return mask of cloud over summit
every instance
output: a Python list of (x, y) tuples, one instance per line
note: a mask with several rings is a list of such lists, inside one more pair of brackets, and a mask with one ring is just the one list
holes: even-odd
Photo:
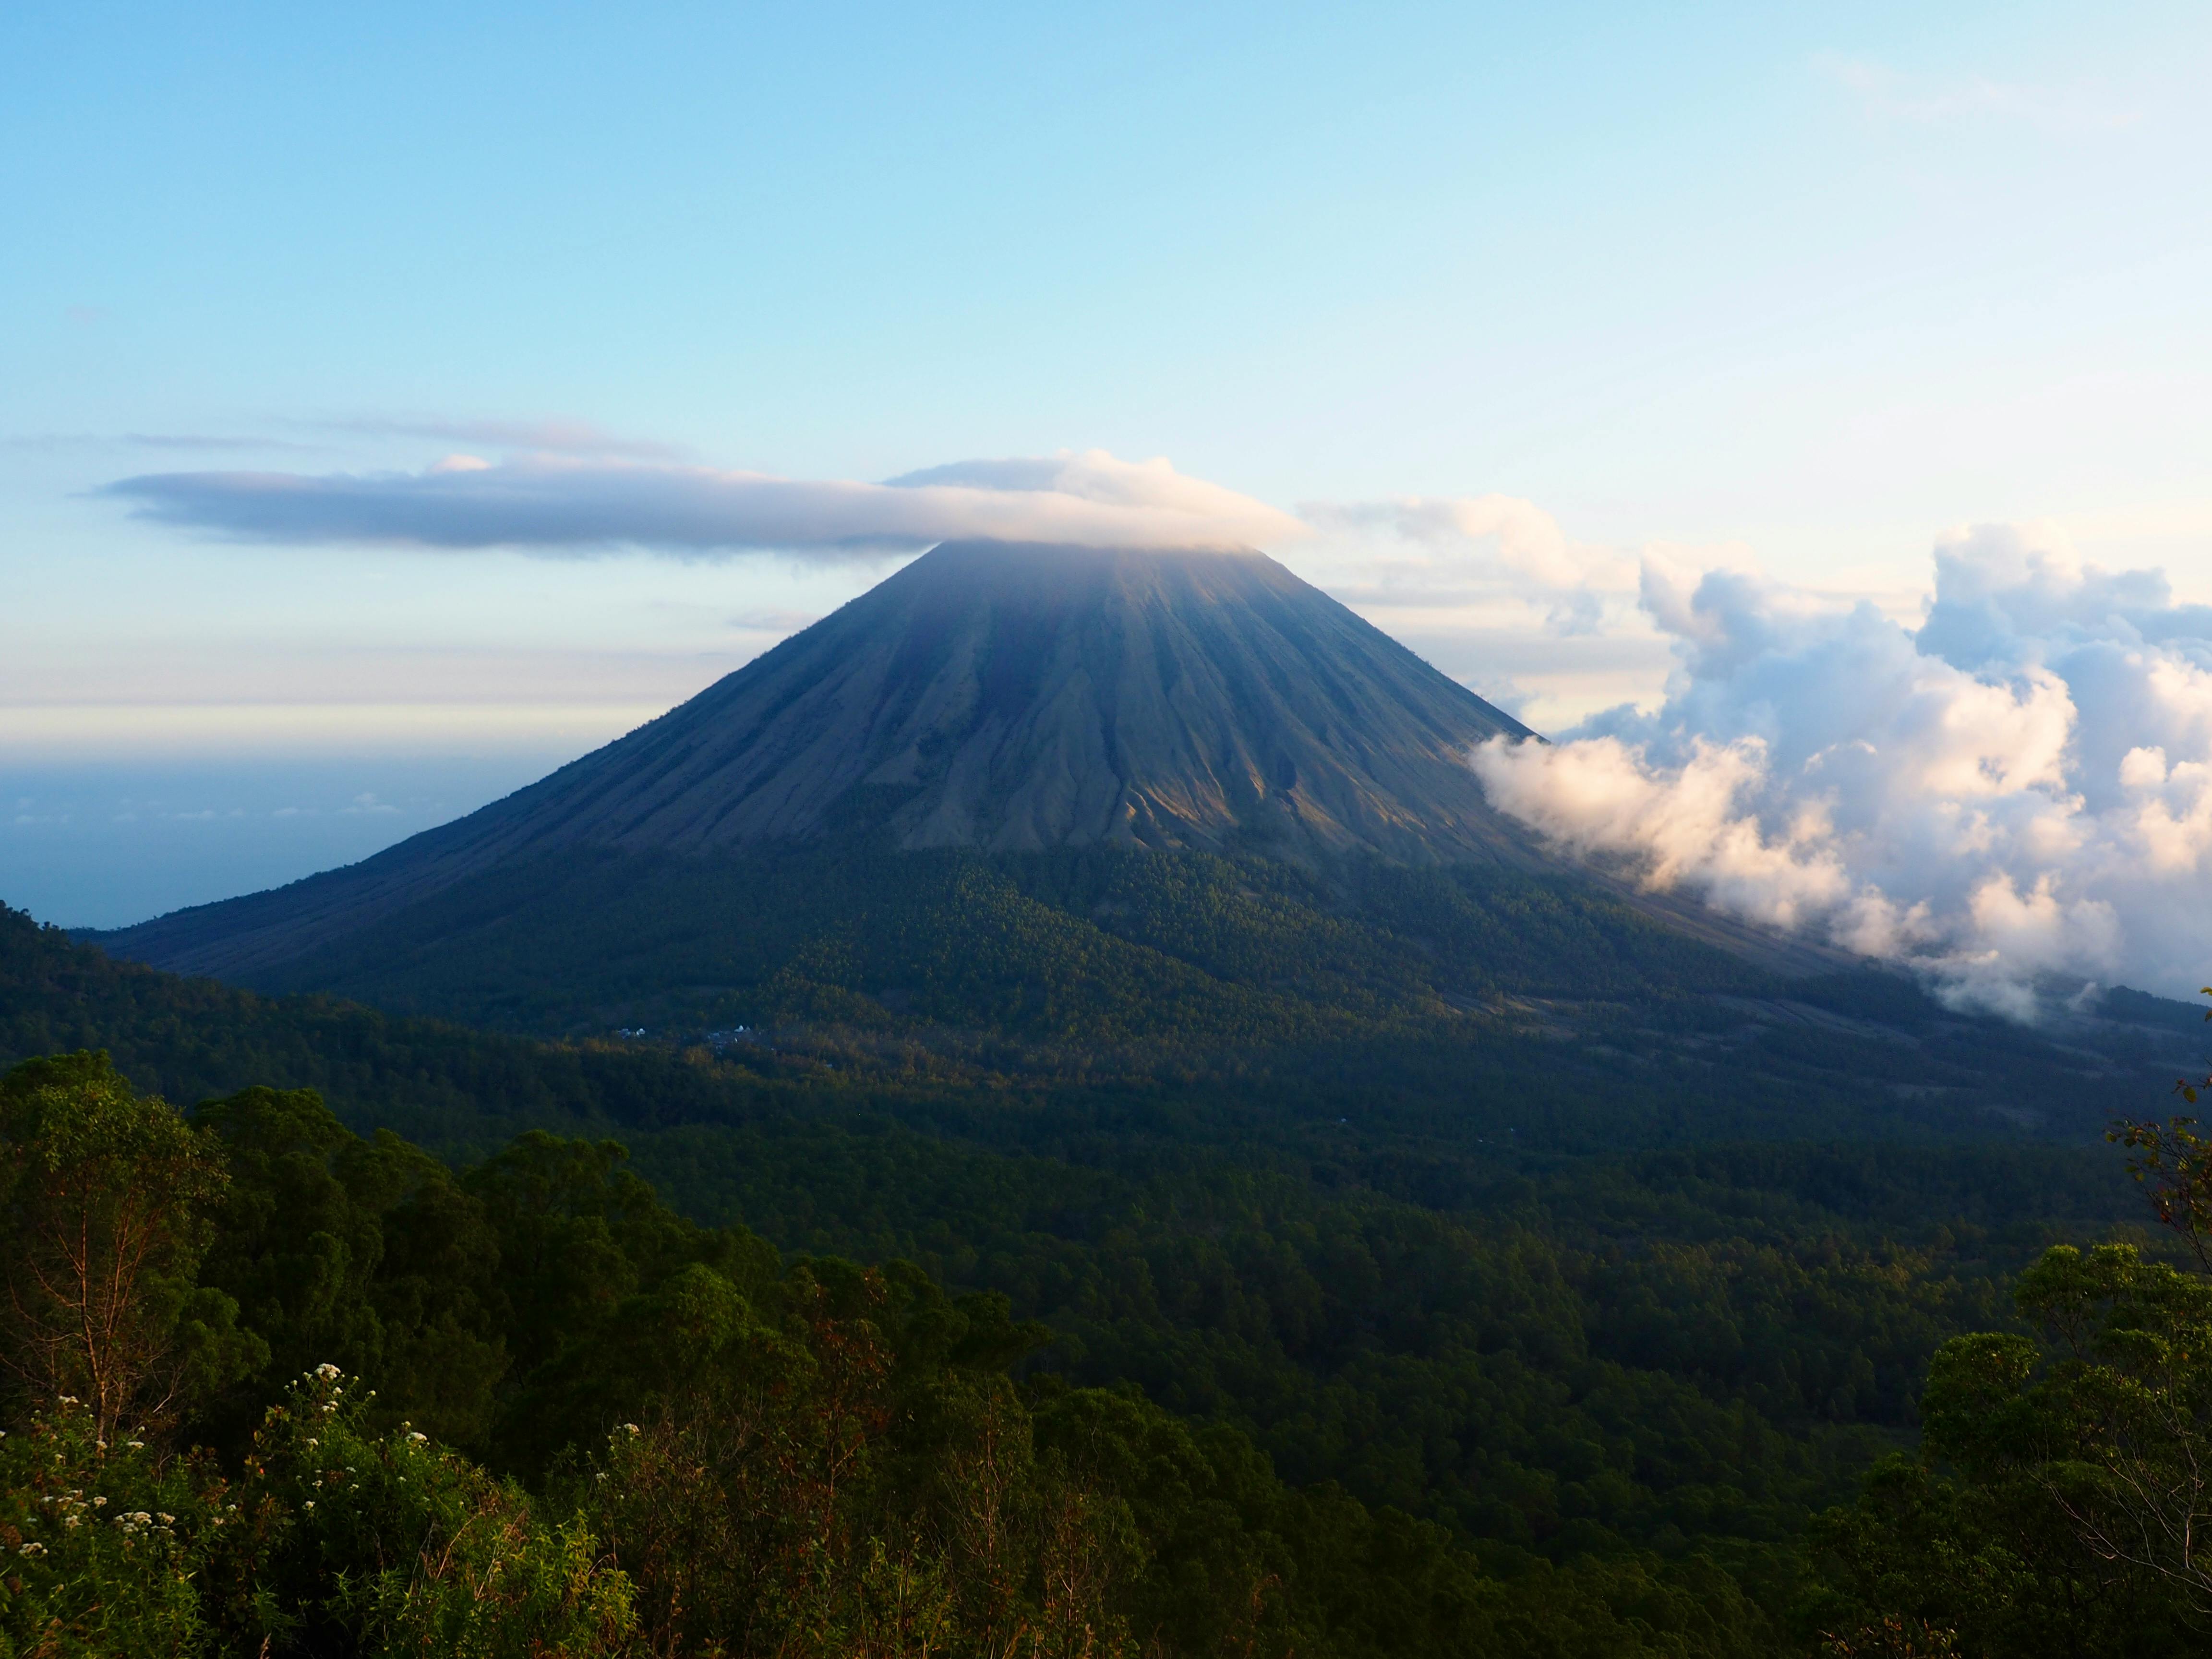
[[(513, 547), (556, 555), (637, 550), (694, 559), (768, 550), (823, 562), (898, 554), (961, 537), (1159, 547), (1294, 546), (1302, 572), (1508, 708), (1543, 697), (1558, 725), (1626, 696), (1549, 745), (1491, 744), (1473, 759), (1495, 803), (1561, 844), (1742, 915), (1917, 967), (1962, 1001), (2027, 1015), (2061, 977), (2187, 994), (2212, 962), (2212, 608), (2178, 603), (2160, 572), (2096, 568), (2050, 526), (1982, 525), (1941, 538), (1924, 607), (1906, 587), (1869, 589), (1881, 605), (1772, 582), (1739, 546), (1621, 548), (1578, 540), (1536, 503), (1502, 494), (1301, 503), (1295, 516), (1157, 460), (1126, 461), (1103, 451), (955, 461), (877, 483), (796, 479), (691, 465), (574, 422), (418, 423), (408, 434), (471, 447), (405, 473), (173, 471), (123, 479), (106, 490), (143, 517), (211, 534), (281, 544), (376, 543), (445, 550)], [(729, 626), (774, 635), (801, 618), (747, 615)]]
[(772, 550), (830, 558), (894, 554), (962, 537), (1152, 547), (1233, 547), (1301, 535), (1298, 520), (1237, 492), (1178, 473), (1164, 459), (1130, 463), (1098, 450), (1050, 457), (963, 462), (880, 483), (796, 479), (607, 453), (541, 450), (495, 461), (462, 453), (416, 472), (311, 474), (207, 471), (141, 475), (107, 485), (102, 493), (129, 503), (137, 517), (240, 539), (301, 544), (371, 543), (453, 550), (504, 547), (574, 553), (635, 549), (690, 557)]

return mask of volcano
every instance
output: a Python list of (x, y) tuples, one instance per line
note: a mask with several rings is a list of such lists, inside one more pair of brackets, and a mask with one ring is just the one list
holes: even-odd
[(1254, 853), (1305, 864), (1363, 854), (1400, 863), (1544, 862), (1528, 836), (1490, 808), (1466, 761), (1473, 744), (1528, 730), (1273, 561), (1256, 552), (1164, 551), (971, 542), (940, 544), (867, 592), (661, 717), (502, 800), (352, 866), (261, 894), (196, 908), (101, 937), (109, 950), (175, 970), (246, 978), (470, 879), (576, 848), (705, 856), (872, 825), (903, 850), (964, 848), (988, 854), (1087, 847)]

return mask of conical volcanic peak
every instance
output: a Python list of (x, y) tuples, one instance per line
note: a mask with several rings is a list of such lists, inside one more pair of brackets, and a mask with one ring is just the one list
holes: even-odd
[(1294, 854), (1363, 849), (1414, 859), (1476, 855), (1499, 844), (1496, 822), (1465, 764), (1469, 744), (1522, 727), (1263, 555), (963, 544), (941, 545), (840, 611), (590, 762), (593, 787), (559, 791), (531, 814), (531, 832), (644, 848), (700, 848), (812, 835), (856, 788), (898, 802), (890, 818), (901, 845), (1024, 851), (1065, 844), (1216, 848), (1242, 835)]
[(1273, 561), (1256, 552), (1168, 551), (969, 542), (939, 545), (866, 593), (662, 717), (513, 796), (351, 867), (274, 892), (167, 917), (117, 937), (128, 952), (167, 964), (228, 973), (292, 954), (307, 934), (343, 931), (477, 872), (572, 847), (701, 854), (879, 822), (902, 847), (1016, 851), (1066, 846), (1253, 850), (1305, 861), (1363, 851), (1403, 862), (1539, 861), (1524, 835), (1491, 810), (1466, 760), (1473, 744), (1526, 729)]

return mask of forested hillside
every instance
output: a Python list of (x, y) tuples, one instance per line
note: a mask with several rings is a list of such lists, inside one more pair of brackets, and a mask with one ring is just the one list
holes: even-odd
[[(1780, 980), (1574, 886), (1514, 885), (1454, 908), (1466, 872), (1374, 870), (1377, 888), (1430, 920), (1429, 938), (1401, 937), (1239, 887), (1224, 860), (1159, 860), (1127, 915), (1085, 888), (1061, 892), (1183, 951), (1169, 957), (1013, 891), (1002, 871), (950, 856), (908, 893), (913, 911), (870, 911), (838, 948), (805, 945), (812, 961), (842, 963), (842, 979), (777, 973), (786, 999), (741, 1022), (724, 1002), (631, 1039), (610, 1023), (555, 1043), (517, 1042), (431, 1018), (307, 996), (261, 997), (119, 963), (15, 912), (0, 913), (0, 1052), (21, 1055), (84, 1043), (110, 1047), (135, 1079), (185, 1098), (264, 1079), (322, 1089), (348, 1121), (391, 1122), (441, 1146), (529, 1123), (602, 1124), (630, 1130), (744, 1118), (803, 1101), (867, 1105), (1003, 1144), (1008, 1135), (1060, 1144), (1089, 1125), (1167, 1111), (1199, 1138), (1340, 1118), (1376, 1145), (1576, 1152), (1728, 1138), (1978, 1137), (2017, 1130), (2087, 1139), (2149, 1086), (2193, 1062), (2189, 1011), (2132, 993), (2113, 993), (2106, 1017), (2080, 1016), (2058, 1043), (1992, 1018), (1950, 1014), (1905, 980), (1869, 969)], [(640, 898), (701, 951), (751, 950), (752, 925), (714, 911), (708, 900), (672, 863), (666, 890)], [(1426, 964), (1448, 958), (1471, 974), (1548, 959), (1544, 975), (1482, 999), (1447, 999)], [(835, 869), (792, 871), (767, 908), (806, 910)], [(527, 939), (514, 945), (506, 982), (529, 986), (556, 973)], [(632, 919), (619, 916), (580, 958), (622, 972), (618, 937)], [(1036, 860), (1031, 875), (1127, 872), (1130, 865)], [(872, 953), (893, 955), (918, 992), (852, 965)], [(442, 946), (420, 965), (433, 983), (448, 956)], [(762, 957), (781, 963), (802, 929)]]
[(1413, 868), (1354, 860), (1322, 872), (1263, 858), (1076, 849), (985, 857), (969, 851), (902, 852), (872, 832), (708, 857), (577, 849), (481, 873), (371, 925), (246, 976), (262, 989), (340, 994), (388, 1008), (547, 1036), (592, 1035), (620, 1026), (711, 1028), (807, 1019), (891, 1032), (985, 1031), (1034, 1043), (1182, 1050), (1436, 1026), (1510, 994), (1610, 998), (1771, 988), (1773, 975), (1648, 916), (1589, 880), (1481, 866)]
[[(1087, 1063), (1022, 1044), (923, 1045), (849, 1027), (791, 1025), (729, 1042), (620, 1041), (547, 1045), (313, 999), (264, 998), (126, 966), (11, 915), (0, 969), (8, 1058), (100, 1044), (137, 1085), (193, 1102), (253, 1084), (322, 1089), (355, 1131), (390, 1124), (467, 1164), (480, 1193), (550, 1157), (690, 1237), (762, 1240), (733, 1284), (778, 1251), (879, 1264), (906, 1261), (948, 1296), (994, 1295), (1035, 1330), (1012, 1360), (1033, 1414), (1060, 1389), (1130, 1389), (1176, 1433), (1230, 1433), (1285, 1494), (1341, 1489), (1348, 1514), (1414, 1516), (1486, 1583), (1571, 1567), (1616, 1613), (1644, 1596), (1723, 1589), (1752, 1651), (1795, 1632), (1815, 1515), (1849, 1498), (1875, 1459), (1914, 1443), (1929, 1359), (1950, 1336), (2008, 1324), (2008, 1279), (2051, 1242), (2139, 1229), (2142, 1213), (2113, 1152), (2077, 1128), (2057, 1141), (2030, 1128), (2081, 1123), (2087, 1089), (2120, 1107), (2157, 1098), (2157, 1066), (2197, 1034), (2148, 998), (2077, 1032), (2102, 1047), (2057, 1048), (2007, 1025), (1958, 1019), (1879, 975), (1644, 1004), (1537, 1005), (1437, 1036)], [(500, 1414), (552, 1423), (528, 1337), (507, 1331), (485, 1365), (445, 1356), (419, 1369), (480, 1392), (415, 1414), (526, 1482), (553, 1448), (521, 1449)], [(484, 1160), (524, 1128), (625, 1142), (628, 1159), (538, 1140)], [(284, 1370), (221, 1408), (234, 1444)], [(1922, 1089), (2010, 1109), (1932, 1112)]]
[[(2198, 1284), (2125, 1248), (2049, 1253), (2022, 1281), (2023, 1314), (2106, 1309), (2101, 1370), (2040, 1369), (1988, 1274), (2021, 1238), (1879, 1245), (1807, 1204), (1776, 1203), (1744, 1234), (1746, 1174), (1790, 1181), (1787, 1165), (1686, 1160), (1599, 1180), (1613, 1231), (1595, 1252), (1560, 1247), (1565, 1194), (1528, 1190), (1490, 1228), (1445, 1224), (1377, 1205), (1297, 1219), (1261, 1206), (1176, 1249), (1066, 1250), (992, 1240), (993, 1267), (1054, 1318), (1025, 1321), (1006, 1293), (946, 1291), (920, 1266), (782, 1254), (746, 1227), (701, 1228), (664, 1206), (614, 1146), (534, 1133), (456, 1170), (389, 1133), (356, 1137), (310, 1092), (252, 1089), (178, 1115), (86, 1054), (26, 1062), (0, 1079), (8, 1437), (0, 1441), (0, 1638), (12, 1652), (1368, 1654), (1695, 1655), (1791, 1651), (2128, 1654), (2190, 1651), (2191, 1619), (2164, 1562), (2097, 1559), (2068, 1534), (2069, 1514), (2131, 1519), (2078, 1457), (2107, 1444), (2075, 1403), (2083, 1388), (2142, 1387), (2140, 1337), (2212, 1307)], [(1924, 1375), (1939, 1465), (1892, 1456), (1852, 1498), (1872, 1455), (1904, 1443)], [(2178, 1130), (2179, 1189), (2197, 1190), (2206, 1151)], [(2086, 1468), (2054, 1508), (2035, 1458)], [(1814, 1157), (1794, 1173), (1807, 1185), (1848, 1182), (1849, 1162)], [(1352, 1420), (1310, 1408), (1328, 1394), (1369, 1396)], [(111, 1311), (95, 1328), (72, 1315), (88, 1293)], [(1638, 1235), (1667, 1221), (1704, 1244)]]

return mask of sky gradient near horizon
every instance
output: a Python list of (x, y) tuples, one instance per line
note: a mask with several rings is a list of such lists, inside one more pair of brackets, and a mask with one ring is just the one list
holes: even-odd
[[(882, 576), (930, 526), (1000, 522), (1000, 478), (854, 492), (982, 457), (1168, 459), (1174, 480), (1093, 465), (1067, 511), (1200, 510), (1271, 550), (1467, 682), (1554, 732), (1622, 703), (1658, 710), (1689, 649), (1645, 572), (1762, 571), (1789, 614), (1856, 603), (1913, 627), (1936, 590), (1937, 544), (1963, 525), (2024, 525), (2083, 567), (2163, 570), (2179, 602), (2212, 599), (2212, 15), (2191, 6), (1520, 7), (391, 7), (347, 12), (26, 4), (0, 15), (0, 898), (64, 922), (110, 924), (303, 875), (479, 803), (667, 707)], [(604, 534), (535, 542), (506, 511), (527, 489), (553, 514), (601, 514)]]

